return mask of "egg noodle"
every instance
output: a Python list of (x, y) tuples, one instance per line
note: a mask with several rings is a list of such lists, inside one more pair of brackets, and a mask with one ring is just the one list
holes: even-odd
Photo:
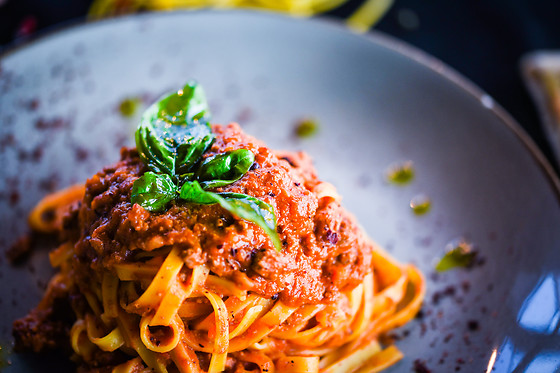
[[(95, 0), (89, 9), (89, 18), (96, 19), (126, 13), (131, 13), (143, 10), (156, 11), (179, 9), (194, 9), (211, 7), (224, 9), (231, 8), (262, 9), (289, 14), (295, 16), (305, 17), (328, 11), (338, 7), (348, 0)], [(365, 0), (347, 20), (347, 25), (358, 32), (365, 32), (380, 20), (393, 4), (393, 0)]]
[[(333, 303), (308, 304), (295, 307), (248, 292), (245, 288), (252, 280), (244, 274), (235, 283), (212, 274), (204, 264), (187, 269), (179, 247), (163, 248), (151, 251), (135, 250), (131, 259), (123, 263), (115, 263), (111, 269), (104, 268), (86, 283), (77, 283), (73, 271), (74, 244), (68, 240), (50, 253), (50, 263), (60, 271), (51, 281), (49, 287), (61, 286), (80, 289), (87, 302), (84, 312), (75, 314), (77, 320), (70, 330), (70, 341), (75, 354), (86, 362), (91, 361), (96, 351), (112, 352), (120, 349), (131, 359), (113, 368), (112, 373), (154, 372), (206, 372), (221, 372), (237, 363), (235, 372), (319, 372), (323, 373), (378, 372), (398, 362), (404, 355), (393, 345), (383, 348), (379, 340), (383, 333), (402, 325), (414, 317), (421, 305), (425, 290), (423, 277), (415, 267), (400, 265), (374, 243), (371, 272), (365, 276), (361, 284), (342, 293)], [(54, 233), (62, 230), (62, 216), (71, 204), (80, 202), (85, 187), (78, 185), (45, 197), (30, 214), (30, 226), (37, 231)]]

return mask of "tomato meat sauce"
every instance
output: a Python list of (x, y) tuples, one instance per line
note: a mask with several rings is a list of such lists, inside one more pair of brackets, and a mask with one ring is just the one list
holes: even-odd
[[(87, 180), (84, 201), (75, 213), (78, 218), (75, 231), (77, 260), (82, 264), (84, 276), (99, 274), (97, 266), (111, 267), (116, 262), (125, 262), (138, 250), (160, 250), (171, 247), (180, 247), (187, 268), (206, 263), (212, 273), (233, 280), (249, 290), (265, 297), (276, 298), (289, 305), (313, 304), (336, 297), (339, 291), (356, 286), (371, 269), (371, 246), (352, 216), (342, 208), (333, 187), (318, 180), (310, 159), (303, 153), (286, 153), (274, 152), (255, 139), (243, 133), (236, 123), (225, 126), (213, 125), (216, 140), (205, 157), (242, 148), (252, 151), (255, 156), (255, 162), (247, 173), (235, 183), (212, 191), (242, 193), (262, 200), (273, 206), (277, 220), (277, 229), (283, 248), (278, 252), (265, 232), (257, 225), (232, 215), (218, 205), (198, 205), (173, 201), (165, 212), (149, 212), (137, 204), (130, 204), (131, 184), (147, 170), (134, 149), (123, 149), (121, 161)], [(79, 227), (86, 227), (85, 231), (77, 231)]]

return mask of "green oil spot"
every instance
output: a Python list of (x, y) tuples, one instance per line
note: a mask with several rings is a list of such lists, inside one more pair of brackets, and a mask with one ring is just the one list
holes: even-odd
[(296, 124), (295, 131), (296, 136), (303, 138), (309, 138), (316, 135), (319, 129), (319, 124), (315, 119), (307, 118), (302, 120), (301, 120)]
[(431, 202), (430, 198), (425, 195), (416, 195), (418, 196), (413, 197), (410, 202), (410, 207), (415, 215), (423, 215), (427, 213), (431, 208)]
[(447, 250), (446, 254), (440, 259), (435, 268), (438, 272), (444, 272), (459, 267), (467, 268), (472, 267), (477, 256), (477, 252), (472, 250), (472, 245), (464, 240), (460, 239), (451, 242), (446, 246)]
[(138, 98), (127, 98), (122, 101), (119, 105), (119, 111), (123, 117), (132, 117), (137, 111), (142, 101)]
[(386, 173), (388, 181), (389, 181), (395, 184), (403, 185), (408, 183), (413, 180), (414, 176), (414, 172), (413, 163), (410, 161), (405, 161), (407, 162), (398, 163), (391, 165), (388, 169)]

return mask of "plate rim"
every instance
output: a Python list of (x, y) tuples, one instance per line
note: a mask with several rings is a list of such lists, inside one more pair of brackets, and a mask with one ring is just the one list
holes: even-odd
[[(417, 47), (393, 36), (378, 30), (372, 29), (365, 33), (359, 33), (346, 26), (341, 19), (321, 14), (307, 18), (290, 16), (282, 13), (258, 9), (233, 9), (205, 8), (203, 9), (183, 9), (171, 11), (154, 11), (143, 13), (134, 13), (97, 20), (93, 20), (86, 18), (77, 18), (51, 26), (23, 40), (15, 40), (0, 50), (0, 71), (4, 59), (22, 50), (30, 48), (42, 42), (77, 30), (96, 27), (106, 27), (116, 23), (130, 21), (134, 19), (145, 20), (154, 18), (196, 16), (196, 14), (208, 14), (224, 16), (239, 15), (255, 17), (268, 17), (290, 22), (302, 22), (313, 23), (321, 27), (326, 27), (367, 41), (388, 49), (429, 69), (446, 80), (455, 85), (480, 102), (484, 109), (491, 111), (506, 128), (511, 130), (524, 147), (530, 154), (538, 167), (542, 171), (558, 202), (560, 203), (560, 178), (549, 160), (545, 157), (543, 152), (516, 119), (489, 94), (468, 78), (440, 59)], [(484, 107), (482, 101), (490, 99), (492, 104)]]

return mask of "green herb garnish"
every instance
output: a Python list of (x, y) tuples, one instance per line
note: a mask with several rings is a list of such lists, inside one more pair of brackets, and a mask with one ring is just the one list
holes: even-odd
[(272, 206), (256, 198), (244, 194), (211, 192), (207, 189), (229, 185), (245, 175), (254, 162), (254, 155), (250, 150), (240, 149), (203, 158), (204, 153), (209, 149), (215, 138), (209, 125), (210, 113), (202, 87), (190, 80), (180, 91), (166, 96), (148, 108), (143, 115), (135, 135), (137, 148), (141, 159), (150, 170), (134, 182), (131, 197), (132, 203), (137, 203), (146, 209), (155, 212), (164, 210), (171, 201), (179, 199), (187, 203), (202, 204), (218, 204), (223, 208), (242, 219), (255, 223), (266, 232), (277, 250), (281, 250), (282, 246), (276, 230), (276, 218)]
[(478, 252), (472, 250), (471, 245), (466, 242), (462, 240), (457, 243), (449, 245), (449, 249), (436, 265), (435, 269), (440, 272), (447, 271), (458, 267), (469, 268), (473, 266), (477, 257)]
[(168, 203), (175, 199), (177, 191), (177, 187), (167, 174), (157, 174), (153, 172), (147, 172), (134, 182), (131, 197), (132, 201), (139, 204), (147, 210), (154, 212), (164, 210)]
[(211, 145), (214, 140), (209, 123), (210, 114), (202, 88), (196, 82), (188, 82), (183, 89), (165, 97), (148, 108), (144, 113), (136, 133), (136, 144), (141, 158), (150, 169), (158, 173), (165, 173), (171, 176), (175, 182), (179, 181), (179, 175), (189, 173), (201, 159), (203, 154)]
[(196, 177), (203, 188), (214, 188), (230, 184), (238, 180), (247, 172), (254, 162), (254, 154), (250, 151), (246, 149), (239, 149), (234, 151), (224, 153), (209, 157), (204, 160), (196, 172)]

